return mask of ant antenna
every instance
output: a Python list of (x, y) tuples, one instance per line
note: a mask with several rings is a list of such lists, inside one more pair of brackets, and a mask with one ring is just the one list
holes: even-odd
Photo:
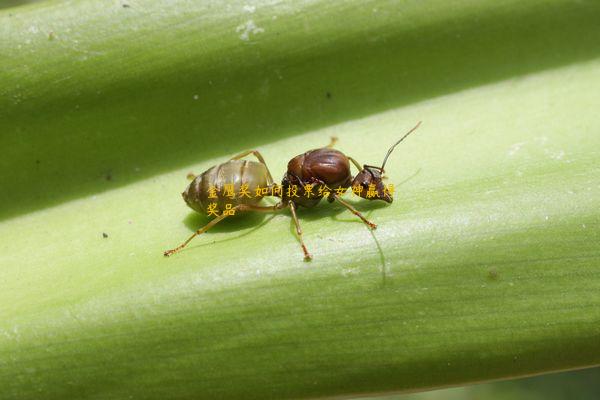
[(393, 145), (391, 146), (386, 155), (383, 161), (381, 168), (380, 168), (382, 172), (383, 172), (385, 164), (386, 164), (388, 158), (396, 146), (419, 127), (422, 121), (420, 121), (410, 130), (400, 139)]

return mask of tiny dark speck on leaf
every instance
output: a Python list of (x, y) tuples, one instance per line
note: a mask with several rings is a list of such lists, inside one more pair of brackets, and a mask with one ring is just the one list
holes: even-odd
[(39, 165), (40, 164), (40, 160), (38, 159), (35, 160), (36, 165)]
[(102, 234), (103, 238), (108, 238), (108, 234), (103, 232)]
[(488, 275), (489, 279), (493, 280), (497, 280), (498, 278), (498, 272), (493, 268), (488, 271)]
[(331, 99), (332, 96), (331, 92), (326, 92), (326, 97), (329, 99)]
[(111, 181), (112, 180), (112, 176), (111, 173), (107, 173), (105, 176), (105, 180), (107, 181)]
[(130, 5), (128, 4), (122, 4), (122, 7), (125, 8), (130, 8)]

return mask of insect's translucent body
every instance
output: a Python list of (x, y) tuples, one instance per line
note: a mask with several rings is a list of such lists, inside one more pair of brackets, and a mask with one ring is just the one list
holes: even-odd
[[(256, 188), (270, 188), (273, 184), (265, 164), (253, 161), (243, 160), (231, 160), (212, 167), (196, 177), (181, 195), (189, 207), (200, 213), (206, 213), (209, 204), (217, 202), (217, 211), (220, 215), (228, 203), (234, 206), (241, 204), (257, 205), (264, 196), (256, 192)], [(235, 198), (228, 197), (226, 191), (226, 185), (232, 185)], [(240, 195), (241, 187), (246, 183), (249, 196)], [(210, 198), (211, 194), (217, 198)]]

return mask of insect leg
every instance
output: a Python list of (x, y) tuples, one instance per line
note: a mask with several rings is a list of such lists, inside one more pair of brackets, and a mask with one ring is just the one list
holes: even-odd
[[(177, 247), (173, 249), (165, 251), (163, 255), (167, 257), (179, 251), (185, 247), (193, 238), (207, 231), (212, 227), (227, 217), (229, 215), (221, 214), (213, 219), (213, 220), (190, 236), (187, 240)], [(239, 206), (237, 206), (232, 209), (238, 209)]]
[(336, 195), (332, 196), (348, 209), (355, 215), (359, 217), (362, 221), (372, 229), (376, 229), (377, 225), (373, 223), (368, 220), (357, 210), (350, 204), (345, 201), (340, 197)]
[(335, 144), (338, 140), (339, 139), (335, 136), (331, 136), (330, 139), (330, 143), (325, 147), (328, 148), (333, 148)]
[(357, 162), (354, 158), (347, 156), (347, 157), (355, 166), (358, 170), (359, 172), (363, 170), (363, 168), (360, 163)]
[(236, 209), (239, 211), (249, 211), (268, 212), (272, 212), (281, 210), (286, 207), (283, 202), (280, 202), (275, 205), (271, 206), (259, 206), (247, 204), (242, 204), (237, 206)]
[[(347, 157), (356, 167), (359, 171), (359, 172), (363, 170), (363, 168), (356, 160), (351, 157), (347, 156)], [(383, 181), (384, 180), (388, 179), (388, 177), (384, 175), (382, 177)], [(365, 167), (369, 167), (371, 166), (365, 165)]]
[(268, 167), (264, 159), (258, 150), (247, 150), (231, 158), (230, 160), (237, 160), (242, 158), (250, 154), (253, 154), (259, 161), (261, 163), (265, 165), (267, 172), (268, 178), (267, 182), (274, 182)]
[(296, 232), (300, 241), (301, 245), (304, 255), (304, 260), (309, 262), (312, 258), (312, 257), (308, 251), (303, 241), (302, 232), (296, 213), (296, 211), (294, 203), (290, 200), (288, 204), (291, 210), (292, 215), (296, 228)]

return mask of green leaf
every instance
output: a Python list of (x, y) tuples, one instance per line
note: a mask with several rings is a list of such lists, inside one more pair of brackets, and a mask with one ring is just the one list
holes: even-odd
[[(234, 2), (106, 1), (44, 2), (0, 11), (0, 366), (1, 398), (301, 398), (426, 389), (600, 364), (600, 118), (600, 3), (593, 1), (374, 1)], [(339, 136), (338, 148), (362, 163), (380, 163), (388, 147), (420, 119), (423, 126), (397, 148), (385, 169), (397, 192), (391, 206), (348, 199), (379, 226), (373, 233), (341, 206), (326, 204), (298, 213), (314, 262), (304, 263), (289, 213), (233, 217), (192, 242), (188, 249), (166, 260), (162, 255), (209, 220), (188, 210), (180, 197), (189, 171), (198, 173), (248, 148), (260, 149), (276, 179), (284, 174), (288, 159)]]

